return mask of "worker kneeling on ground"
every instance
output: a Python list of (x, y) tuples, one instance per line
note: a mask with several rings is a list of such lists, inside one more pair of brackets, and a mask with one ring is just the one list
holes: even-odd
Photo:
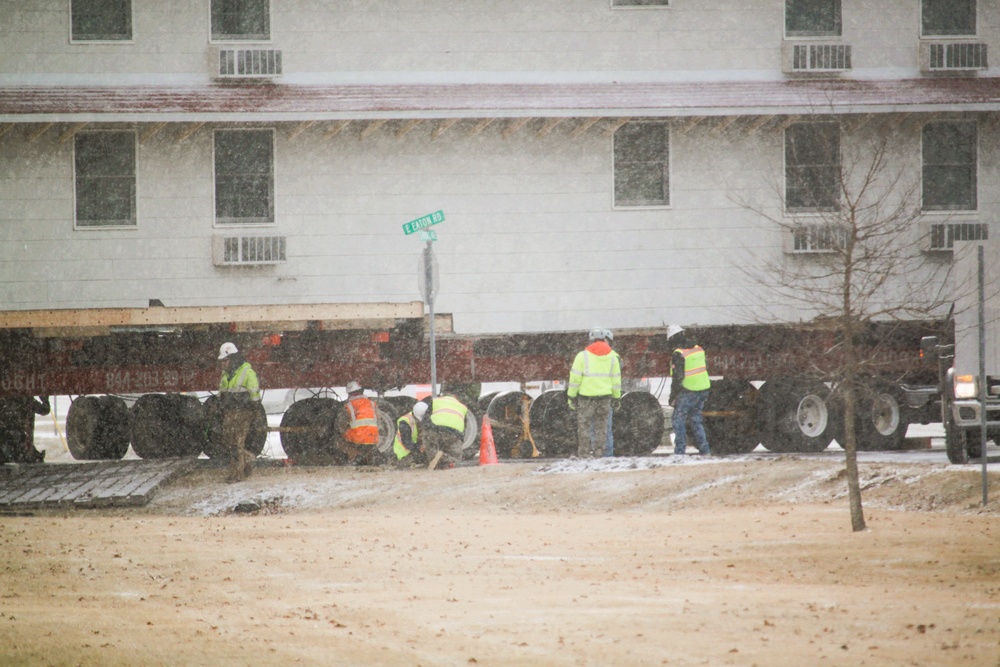
[(227, 481), (234, 482), (245, 479), (253, 473), (255, 455), (245, 449), (245, 444), (257, 411), (257, 405), (260, 400), (259, 383), (257, 374), (232, 342), (226, 342), (220, 348), (218, 359), (223, 368), (219, 390), (220, 408), (222, 412), (222, 432), (223, 444), (229, 454), (230, 468)]
[(424, 448), (419, 445), (419, 426), (429, 408), (425, 402), (417, 402), (413, 407), (412, 411), (401, 416), (396, 422), (396, 433), (393, 445), (393, 451), (397, 460), (397, 466), (404, 469), (426, 464), (427, 460)]
[(362, 388), (358, 382), (352, 381), (346, 385), (348, 397), (343, 406), (341, 416), (338, 420), (342, 430), (338, 435), (336, 446), (347, 458), (348, 463), (372, 463), (376, 455), (379, 436), (377, 409), (373, 400), (365, 396)]
[(420, 443), (424, 448), (430, 461), (428, 468), (440, 467), (451, 468), (462, 460), (466, 418), (469, 409), (453, 395), (445, 394), (427, 399), (429, 416), (428, 423), (421, 425)]
[(576, 355), (569, 376), (567, 391), (568, 407), (577, 413), (578, 456), (582, 458), (602, 457), (605, 450), (609, 417), (612, 409), (619, 409), (621, 396), (621, 374), (620, 359), (607, 342), (610, 332), (600, 328), (593, 328), (589, 335), (590, 344)]

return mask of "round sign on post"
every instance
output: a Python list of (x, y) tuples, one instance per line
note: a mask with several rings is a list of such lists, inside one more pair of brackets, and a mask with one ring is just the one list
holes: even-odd
[(438, 264), (432, 250), (432, 244), (428, 242), (422, 254), (418, 268), (418, 281), (419, 289), (425, 303), (431, 303), (436, 296), (439, 290), (439, 273)]

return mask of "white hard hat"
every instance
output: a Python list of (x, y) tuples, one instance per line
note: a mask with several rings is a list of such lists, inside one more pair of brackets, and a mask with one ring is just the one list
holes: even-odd
[(590, 330), (589, 335), (589, 340), (593, 341), (598, 340), (604, 340), (605, 336), (606, 330), (598, 327), (595, 327)]
[(667, 335), (669, 339), (683, 332), (685, 330), (678, 325), (672, 324), (667, 327)]
[(362, 390), (362, 388), (358, 382), (352, 380), (346, 385), (346, 389), (349, 394), (352, 393), (358, 392)]
[(418, 421), (422, 420), (426, 413), (428, 409), (428, 405), (424, 402), (417, 402), (413, 407), (412, 411), (414, 416)]
[(238, 351), (237, 347), (231, 342), (224, 342), (220, 347), (218, 359), (223, 360), (234, 354), (236, 354)]
[(613, 341), (614, 337), (613, 331), (609, 329), (605, 329), (603, 333), (606, 340), (611, 341)]

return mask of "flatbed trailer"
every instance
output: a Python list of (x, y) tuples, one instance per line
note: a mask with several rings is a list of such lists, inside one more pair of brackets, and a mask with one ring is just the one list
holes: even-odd
[[(428, 326), (422, 302), (372, 303), (24, 311), (0, 312), (0, 397), (65, 394), (75, 397), (67, 419), (67, 438), (74, 456), (84, 459), (121, 458), (131, 443), (140, 457), (221, 454), (211, 415), (212, 397), (203, 402), (191, 393), (216, 391), (218, 384), (217, 350), (223, 341), (234, 341), (256, 368), (264, 390), (339, 387), (354, 379), (378, 394), (414, 384), (426, 384), (430, 377)], [(840, 434), (844, 424), (827, 376), (837, 368), (839, 347), (835, 330), (823, 325), (755, 324), (687, 328), (686, 337), (707, 349), (714, 386), (704, 416), (715, 453), (746, 453), (760, 444), (773, 451), (820, 451)], [(453, 332), (449, 315), (437, 315), (437, 378), (449, 387), (461, 388), (476, 415), (491, 414), (501, 455), (565, 455), (573, 452), (572, 416), (559, 389), (532, 398), (522, 391), (480, 397), (480, 384), (565, 381), (573, 355), (587, 343), (585, 332), (537, 332), (495, 335), (465, 335)], [(931, 393), (937, 383), (936, 370), (921, 361), (920, 339), (928, 335), (948, 336), (947, 322), (873, 324), (858, 337), (861, 346), (877, 352), (878, 364), (871, 369), (880, 389), (861, 409), (859, 447), (876, 449), (900, 447), (908, 423), (937, 421)], [(307, 398), (288, 408), (280, 430), (286, 453), (304, 458), (328, 447), (339, 401), (327, 394)], [(660, 398), (638, 390), (626, 394), (615, 428), (619, 454), (648, 454), (661, 444), (664, 425)], [(625, 379), (668, 378), (674, 344), (664, 328), (615, 330), (615, 348), (622, 356)], [(392, 431), (395, 417), (413, 403), (402, 399), (384, 399), (384, 430)], [(259, 453), (266, 438), (267, 424), (263, 409), (246, 447)], [(121, 395), (140, 396), (129, 407)]]

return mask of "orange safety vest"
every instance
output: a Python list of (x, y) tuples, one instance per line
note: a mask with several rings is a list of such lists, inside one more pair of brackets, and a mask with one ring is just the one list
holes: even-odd
[(378, 424), (373, 401), (367, 397), (359, 396), (348, 400), (345, 407), (350, 417), (349, 425), (344, 435), (345, 440), (354, 444), (369, 445), (376, 445), (379, 440)]

